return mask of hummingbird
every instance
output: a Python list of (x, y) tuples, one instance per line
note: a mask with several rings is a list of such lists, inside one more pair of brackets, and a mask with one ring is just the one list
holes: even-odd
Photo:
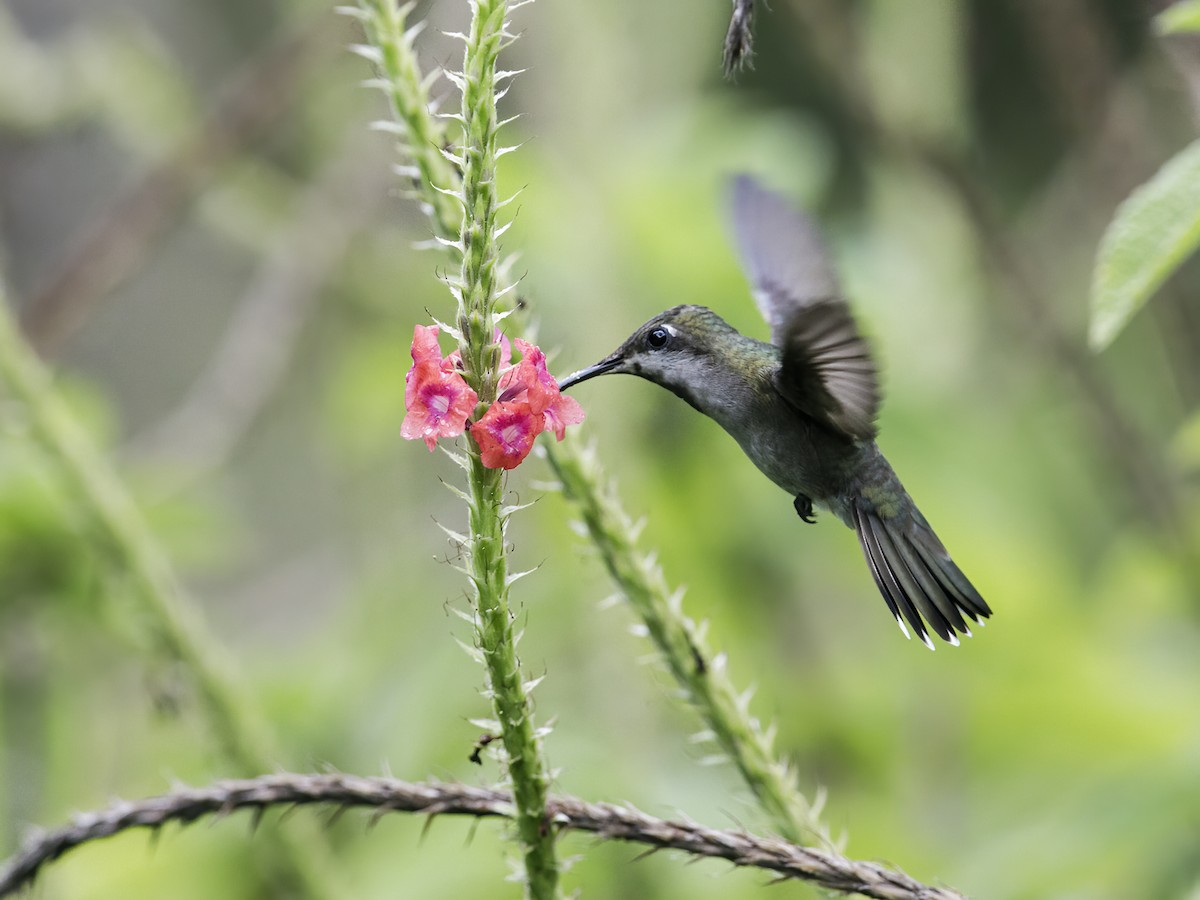
[(757, 305), (771, 330), (770, 344), (741, 334), (710, 309), (699, 305), (678, 305), (651, 318), (610, 355), (560, 381), (562, 391), (603, 374), (632, 374), (662, 386), (723, 426), (762, 473), (794, 498), (794, 508), (803, 522), (814, 523), (814, 507), (822, 507), (855, 531), (877, 588), (906, 638), (910, 628), (932, 650), (929, 629), (951, 645), (959, 645), (958, 634), (971, 635), (968, 621), (982, 626), (992, 611), (948, 553), (878, 447), (876, 419), (881, 399), (876, 363), (857, 326), (816, 225), (782, 198), (746, 175), (735, 177), (730, 190), (732, 232)]

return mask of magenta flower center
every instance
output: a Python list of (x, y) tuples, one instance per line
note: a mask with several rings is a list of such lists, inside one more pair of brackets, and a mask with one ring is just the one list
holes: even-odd
[(446, 417), (452, 402), (452, 390), (447, 385), (437, 385), (428, 387), (424, 398), (430, 417), (435, 421), (439, 421)]
[(514, 421), (502, 427), (500, 434), (500, 440), (510, 448), (515, 448), (521, 441), (527, 430), (519, 423)]

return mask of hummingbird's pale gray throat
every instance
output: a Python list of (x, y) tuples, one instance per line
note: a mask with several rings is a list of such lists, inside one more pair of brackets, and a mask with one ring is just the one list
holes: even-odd
[(879, 591), (906, 636), (909, 626), (932, 649), (927, 628), (956, 646), (959, 633), (970, 636), (969, 620), (981, 625), (992, 610), (953, 561), (877, 447), (875, 421), (880, 403), (877, 372), (869, 347), (860, 334), (815, 226), (785, 201), (744, 175), (732, 183), (732, 228), (758, 306), (771, 329), (771, 344), (741, 335), (709, 308), (691, 305), (673, 307), (640, 326), (613, 354), (559, 382), (563, 390), (602, 374), (634, 374), (665, 387), (720, 424), (765, 475), (795, 498), (794, 506), (802, 519), (811, 523), (814, 503), (826, 508), (855, 531)]

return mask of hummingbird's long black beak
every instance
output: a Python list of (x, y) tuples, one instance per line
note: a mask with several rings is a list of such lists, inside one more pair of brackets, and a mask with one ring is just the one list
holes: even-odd
[(616, 368), (622, 361), (622, 357), (616, 353), (597, 363), (574, 373), (559, 381), (559, 388), (561, 392), (581, 382), (609, 372)]

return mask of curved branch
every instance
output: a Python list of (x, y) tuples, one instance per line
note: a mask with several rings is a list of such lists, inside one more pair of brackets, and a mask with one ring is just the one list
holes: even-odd
[[(312, 775), (280, 774), (244, 780), (219, 782), (207, 788), (182, 789), (136, 802), (118, 802), (104, 811), (77, 814), (69, 825), (33, 836), (0, 872), (0, 898), (30, 885), (44, 866), (85, 843), (137, 827), (157, 829), (171, 822), (187, 824), (206, 816), (223, 816), (249, 808), (258, 819), (270, 807), (322, 804), (344, 809), (355, 807), (374, 809), (374, 818), (393, 812), (511, 818), (515, 815), (510, 793), (458, 784), (412, 783), (381, 777), (368, 778), (339, 774)], [(889, 900), (963, 900), (963, 895), (951, 889), (924, 885), (898, 870), (739, 831), (717, 830), (686, 822), (657, 819), (629, 807), (590, 803), (571, 797), (551, 797), (546, 807), (549, 820), (561, 829), (589, 832), (608, 839), (641, 843), (656, 849), (675, 849), (696, 857), (711, 857), (776, 873), (780, 878), (809, 881), (830, 890)]]

